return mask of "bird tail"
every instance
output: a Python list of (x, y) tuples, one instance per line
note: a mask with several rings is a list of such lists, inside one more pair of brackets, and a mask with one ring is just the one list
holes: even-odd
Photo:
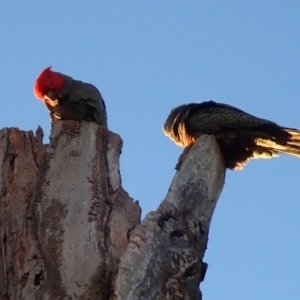
[(286, 128), (283, 130), (289, 134), (289, 138), (287, 142), (285, 150), (281, 153), (284, 153), (292, 155), (298, 157), (300, 157), (300, 131), (296, 129), (292, 129)]
[(273, 152), (282, 153), (298, 157), (300, 157), (300, 131), (296, 129), (287, 128), (277, 127), (272, 127), (266, 128), (263, 132), (271, 138), (264, 138), (266, 137), (260, 138), (260, 137), (255, 140), (256, 145), (264, 147), (268, 149)]

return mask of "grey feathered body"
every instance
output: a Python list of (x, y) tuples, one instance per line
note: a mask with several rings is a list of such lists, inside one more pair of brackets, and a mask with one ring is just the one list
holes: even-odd
[(211, 101), (200, 103), (192, 103), (180, 106), (172, 110), (165, 123), (163, 129), (166, 135), (170, 137), (177, 145), (185, 147), (190, 146), (204, 134), (214, 135), (218, 142), (224, 158), (226, 167), (232, 169), (242, 169), (245, 164), (252, 158), (269, 158), (277, 156), (281, 153), (289, 154), (300, 157), (300, 130), (280, 126), (273, 122), (265, 119), (258, 118), (239, 109), (232, 106)]
[(54, 121), (59, 120), (84, 120), (88, 121), (95, 122), (102, 126), (107, 127), (107, 116), (105, 103), (100, 92), (94, 85), (77, 80), (74, 79), (66, 75), (59, 73), (64, 77), (65, 85), (63, 90), (59, 96), (56, 100), (52, 101), (51, 105), (46, 104), (50, 112), (51, 119)]

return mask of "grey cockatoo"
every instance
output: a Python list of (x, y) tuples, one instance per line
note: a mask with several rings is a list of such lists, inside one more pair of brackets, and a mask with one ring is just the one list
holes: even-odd
[(197, 141), (201, 136), (206, 134), (215, 136), (222, 152), (225, 162), (226, 167), (230, 169), (242, 169), (251, 158), (269, 158), (277, 156), (282, 153), (300, 157), (300, 131), (296, 129), (281, 126), (269, 120), (258, 118), (235, 107), (225, 104), (208, 101), (201, 103), (192, 103), (179, 106), (173, 109), (168, 116), (163, 128), (164, 133), (174, 141), (178, 145), (187, 148)]

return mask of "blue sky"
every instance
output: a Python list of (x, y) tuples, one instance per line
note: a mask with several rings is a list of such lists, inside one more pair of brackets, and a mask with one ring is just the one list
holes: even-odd
[[(109, 128), (123, 137), (124, 145), (121, 160), (121, 169), (124, 187), (134, 199), (139, 199), (144, 214), (155, 209), (164, 197), (175, 172), (174, 167), (181, 150), (163, 135), (161, 128), (171, 108), (187, 102), (201, 102), (209, 99), (230, 104), (261, 117), (270, 119), (282, 125), (300, 128), (299, 108), (300, 52), (300, 1), (257, 0), (233, 1), (156, 1), (95, 1), (29, 1), (1, 1), (0, 37), (1, 45), (0, 66), (1, 98), (0, 127), (18, 127), (25, 130), (35, 130), (39, 124), (44, 129), (47, 141), (50, 129), (49, 117), (43, 103), (34, 98), (32, 91), (35, 78), (42, 69), (50, 65), (56, 70), (97, 86), (106, 100)], [(300, 187), (300, 159), (283, 156), (272, 160), (254, 160), (243, 171), (227, 172), (226, 183), (213, 217), (205, 259), (209, 267), (202, 289), (205, 300), (226, 299), (236, 300), (269, 299), (300, 299), (299, 283), (300, 213), (299, 195)]]

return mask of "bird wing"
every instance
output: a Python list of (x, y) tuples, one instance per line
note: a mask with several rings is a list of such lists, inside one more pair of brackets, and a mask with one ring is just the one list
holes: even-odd
[(247, 129), (259, 127), (265, 125), (273, 125), (278, 126), (274, 122), (264, 119), (258, 118), (239, 109), (235, 107), (226, 104), (218, 103), (212, 101), (208, 101), (199, 104), (195, 103), (188, 104), (185, 109), (185, 113), (181, 114), (180, 121), (184, 121), (186, 126), (187, 130), (191, 132), (196, 132), (204, 134), (216, 134), (227, 130), (242, 129)]
[(82, 103), (93, 108), (92, 113), (99, 124), (107, 126), (107, 117), (106, 106), (104, 101), (100, 92), (94, 85), (77, 80), (73, 80), (72, 85), (70, 89), (69, 96), (68, 98), (70, 102), (77, 102)]
[(70, 94), (69, 99), (71, 102), (75, 101), (83, 101), (81, 100), (87, 101), (88, 104), (97, 108), (102, 105), (104, 109), (106, 109), (104, 100), (103, 99), (101, 94), (97, 88), (94, 85), (77, 80), (74, 80), (72, 86), (70, 90)]

